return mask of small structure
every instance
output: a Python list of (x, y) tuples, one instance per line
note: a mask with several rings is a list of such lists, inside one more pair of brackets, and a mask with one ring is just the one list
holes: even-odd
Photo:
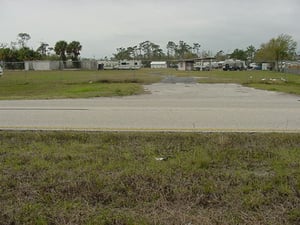
[(150, 63), (150, 67), (153, 69), (160, 69), (167, 68), (167, 62), (163, 61), (154, 61)]
[(46, 60), (42, 61), (25, 61), (25, 70), (34, 70), (41, 71), (54, 70), (58, 70), (62, 68), (63, 66), (61, 62), (59, 61), (53, 61)]
[(178, 65), (178, 70), (185, 71), (190, 71), (194, 70), (194, 63), (195, 63), (194, 59), (191, 59), (187, 60), (179, 60)]
[(216, 58), (213, 57), (204, 57), (200, 58), (188, 59), (178, 60), (178, 70), (186, 71), (199, 70), (211, 70), (212, 68), (212, 60)]

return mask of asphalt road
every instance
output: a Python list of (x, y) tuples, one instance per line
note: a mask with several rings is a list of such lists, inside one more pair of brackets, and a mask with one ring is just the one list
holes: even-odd
[(0, 101), (0, 129), (15, 129), (92, 130), (141, 131), (233, 131), (283, 132), (300, 132), (300, 96), (258, 90), (234, 84), (199, 84), (192, 82), (177, 83), (173, 82), (164, 82), (151, 85), (145, 87), (150, 93), (137, 96), (106, 98), (50, 100)]

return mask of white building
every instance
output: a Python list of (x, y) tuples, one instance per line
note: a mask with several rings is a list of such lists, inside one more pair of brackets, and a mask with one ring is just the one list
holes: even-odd
[(167, 62), (163, 61), (154, 61), (150, 63), (151, 67), (151, 68), (156, 69), (167, 68)]

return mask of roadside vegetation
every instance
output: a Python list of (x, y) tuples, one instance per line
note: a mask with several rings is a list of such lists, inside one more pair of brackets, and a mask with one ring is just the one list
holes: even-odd
[(82, 132), (0, 131), (0, 224), (79, 224), (120, 225), (207, 224), (279, 224), (300, 224), (300, 134), (268, 133), (264, 134), (248, 133), (136, 133)]

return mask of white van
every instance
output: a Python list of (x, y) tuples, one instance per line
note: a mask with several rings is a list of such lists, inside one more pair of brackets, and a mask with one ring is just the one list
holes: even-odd
[(0, 64), (0, 76), (4, 75), (3, 74), (3, 70)]

